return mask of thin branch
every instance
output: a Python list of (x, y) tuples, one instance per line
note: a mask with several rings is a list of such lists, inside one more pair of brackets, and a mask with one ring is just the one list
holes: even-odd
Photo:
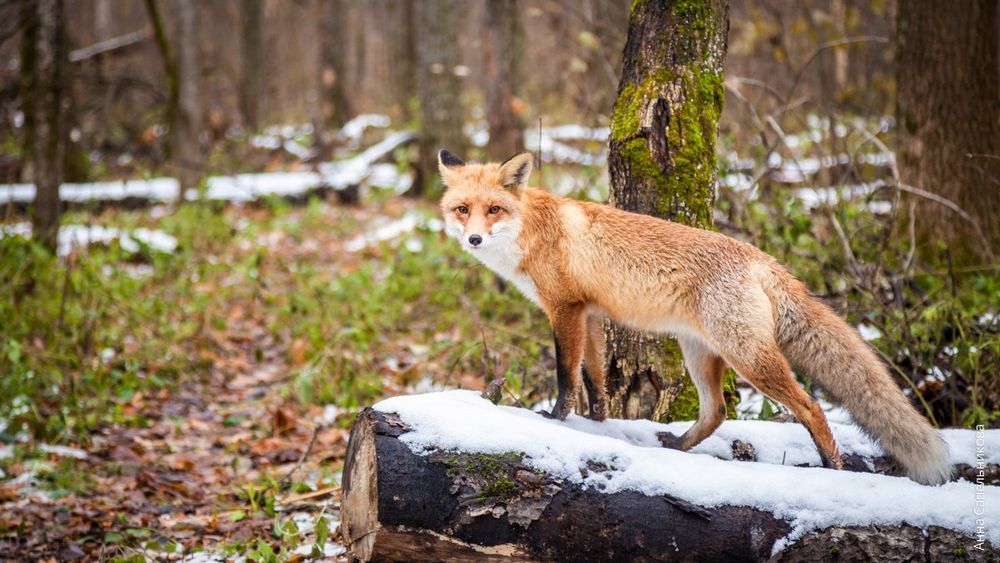
[(887, 44), (890, 42), (888, 38), (879, 36), (856, 36), (826, 42), (818, 46), (810, 55), (805, 63), (801, 66), (794, 79), (793, 84), (786, 98), (790, 99), (797, 88), (805, 71), (818, 56), (825, 50), (838, 47), (871, 42)]
[(989, 261), (992, 262), (995, 258), (990, 247), (989, 242), (976, 220), (959, 206), (950, 200), (939, 195), (911, 186), (905, 184), (899, 183), (896, 189), (916, 195), (943, 205), (957, 214), (973, 227), (986, 254)]

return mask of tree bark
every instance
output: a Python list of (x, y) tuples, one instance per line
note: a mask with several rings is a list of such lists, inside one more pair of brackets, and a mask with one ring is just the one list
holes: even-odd
[(263, 63), (262, 55), (263, 27), (263, 0), (243, 0), (242, 7), (242, 41), (240, 89), (241, 107), (245, 125), (251, 130), (257, 130), (259, 126), (259, 114), (260, 102), (263, 97), (262, 67)]
[(34, 182), (34, 144), (35, 137), (37, 82), (38, 77), (36, 68), (38, 47), (38, 10), (34, 0), (20, 0), (18, 17), (22, 23), (20, 53), (19, 78), (19, 98), (24, 119), (22, 130), (21, 149), (24, 156), (20, 176), (22, 182)]
[(179, 94), (177, 112), (172, 139), (173, 166), (180, 185), (179, 199), (183, 201), (185, 189), (197, 187), (203, 172), (202, 152), (200, 146), (200, 136), (203, 125), (203, 113), (201, 96), (200, 33), (199, 2), (195, 0), (177, 0), (177, 56), (179, 85), (178, 90)]
[[(791, 532), (791, 525), (770, 513), (755, 508), (725, 506), (708, 510), (671, 496), (648, 496), (631, 490), (609, 494), (581, 487), (527, 467), (518, 453), (488, 454), (436, 450), (425, 456), (416, 455), (399, 438), (410, 429), (397, 416), (367, 409), (358, 416), (351, 433), (343, 472), (342, 539), (353, 558), (363, 561), (443, 561), (447, 560), (522, 561), (592, 560), (597, 561), (759, 561), (769, 559), (774, 543)], [(843, 560), (913, 561), (915, 552), (932, 561), (950, 559), (956, 546), (970, 546), (975, 542), (957, 532), (933, 526), (927, 531), (904, 525), (826, 529), (808, 534), (778, 554), (776, 561), (816, 561), (838, 556)], [(580, 472), (607, 470), (598, 464), (580, 468)]]
[(419, 33), (417, 37), (418, 59), (417, 83), (421, 123), (419, 146), (419, 164), (416, 179), (408, 194), (412, 196), (431, 195), (439, 185), (437, 170), (437, 153), (442, 148), (446, 148), (456, 154), (465, 155), (466, 143), (462, 128), (464, 118), (461, 101), (462, 83), (454, 71), (461, 62), (457, 41), (457, 28), (460, 24), (459, 15), (460, 3), (455, 0), (428, 0), (416, 6)]
[[(616, 207), (704, 228), (711, 226), (716, 180), (715, 136), (724, 97), (722, 79), (728, 29), (728, 1), (668, 2), (638, 0), (633, 5), (623, 60), (622, 76), (613, 110), (609, 160), (611, 188), (610, 204)], [(691, 382), (684, 375), (679, 348), (674, 340), (654, 337), (613, 325), (608, 329), (609, 417), (667, 420), (696, 416), (697, 412), (671, 413), (671, 403)]]
[(952, 8), (927, 0), (899, 2), (897, 18), (897, 114), (899, 145), (898, 162), (901, 182), (949, 199), (974, 217), (987, 240), (985, 245), (975, 228), (942, 205), (922, 199), (917, 200), (916, 226), (926, 242), (940, 241), (946, 243), (957, 260), (1000, 256), (1000, 229), (995, 224), (1000, 212), (1000, 104), (1000, 64), (997, 45), (1000, 38), (1000, 5), (994, 0), (970, 0)]
[(402, 123), (409, 123), (414, 116), (411, 107), (416, 97), (417, 85), (416, 71), (418, 64), (416, 36), (415, 3), (408, 0), (385, 0), (382, 9), (389, 26), (389, 31), (384, 37), (390, 57), (388, 64), (394, 103), (398, 108)]
[(319, 55), (320, 73), (320, 96), (322, 127), (326, 129), (339, 128), (349, 119), (353, 112), (347, 92), (347, 32), (346, 3), (341, 0), (319, 0), (321, 13), (319, 20), (320, 51)]
[(60, 211), (59, 189), (63, 180), (65, 140), (61, 105), (66, 94), (65, 75), (65, 65), (64, 8), (62, 0), (37, 0), (34, 5), (36, 11), (34, 21), (37, 26), (33, 66), (34, 74), (31, 84), (34, 100), (33, 138), (31, 142), (34, 180), (36, 191), (32, 217), (33, 237), (47, 247), (54, 250), (57, 245)]
[(487, 160), (503, 161), (524, 149), (524, 124), (515, 108), (516, 99), (520, 92), (523, 34), (520, 21), (519, 6), (517, 0), (487, 0), (484, 21), (487, 38), (484, 44), (484, 65), (487, 84), (486, 91), (486, 103), (489, 139), (486, 149)]

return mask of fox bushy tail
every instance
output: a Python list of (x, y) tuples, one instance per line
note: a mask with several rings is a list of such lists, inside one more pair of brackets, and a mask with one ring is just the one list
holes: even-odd
[(883, 362), (861, 336), (831, 309), (810, 294), (805, 286), (784, 272), (778, 272), (778, 283), (770, 289), (774, 293), (777, 316), (776, 330), (779, 347), (794, 368), (805, 373), (849, 411), (855, 422), (889, 454), (903, 466), (908, 477), (919, 483), (933, 485), (945, 482), (950, 478), (952, 471), (948, 446), (927, 420), (917, 412), (895, 383)]

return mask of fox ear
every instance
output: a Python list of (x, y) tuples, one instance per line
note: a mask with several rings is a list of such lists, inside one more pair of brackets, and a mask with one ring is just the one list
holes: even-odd
[(445, 149), (441, 149), (438, 154), (439, 160), (439, 168), (443, 174), (445, 169), (460, 167), (465, 165), (465, 162), (452, 153)]
[(526, 186), (533, 167), (533, 155), (529, 152), (521, 152), (504, 162), (500, 168), (502, 185), (508, 189), (515, 190)]

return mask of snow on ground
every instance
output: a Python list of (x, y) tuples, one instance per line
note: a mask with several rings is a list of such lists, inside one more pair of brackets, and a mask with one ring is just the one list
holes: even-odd
[[(177, 248), (177, 240), (172, 236), (162, 231), (143, 228), (136, 228), (127, 232), (115, 228), (96, 225), (83, 225), (69, 224), (60, 226), (58, 236), (57, 249), (58, 255), (65, 256), (72, 252), (75, 247), (84, 247), (94, 244), (109, 244), (117, 239), (123, 249), (129, 252), (138, 252), (143, 244), (160, 252), (171, 253)], [(6, 225), (0, 225), (0, 237), (16, 235), (30, 237), (32, 231), (30, 223), (24, 222)]]
[[(692, 423), (661, 424), (648, 421), (611, 420), (601, 423), (573, 415), (564, 422), (551, 420), (525, 409), (493, 405), (475, 392), (462, 390), (390, 398), (375, 405), (375, 410), (397, 413), (413, 429), (399, 437), (418, 455), (434, 448), (488, 453), (523, 452), (528, 466), (575, 483), (609, 493), (630, 489), (651, 495), (672, 495), (708, 508), (725, 505), (758, 507), (792, 523), (792, 533), (775, 545), (775, 553), (807, 532), (833, 526), (897, 525), (905, 523), (924, 528), (936, 524), (974, 536), (976, 529), (976, 484), (957, 481), (936, 487), (922, 486), (906, 478), (790, 465), (800, 463), (819, 464), (819, 457), (806, 430), (799, 424), (752, 421), (726, 421), (712, 437), (688, 453), (659, 447), (656, 431), (679, 433)], [(831, 424), (842, 452), (872, 457), (880, 451), (853, 426)], [(975, 431), (966, 430), (945, 431), (955, 463), (975, 458)], [(761, 462), (727, 461), (731, 443), (736, 438), (754, 444)], [(1000, 429), (985, 432), (985, 455), (987, 463), (1000, 463)], [(980, 493), (987, 506), (1000, 506), (1000, 487), (987, 487)], [(602, 463), (611, 470), (581, 475), (580, 470), (588, 461)], [(991, 542), (1000, 546), (1000, 526), (987, 526), (986, 535)]]
[[(154, 178), (156, 179), (85, 183), (67, 183), (60, 186), (60, 201), (77, 203), (96, 200), (119, 201), (129, 198), (143, 199), (155, 201), (167, 201), (176, 199), (178, 191), (178, 181), (173, 178)], [(0, 186), (0, 205), (12, 202), (30, 202), (35, 200), (35, 184), (9, 184)]]
[(340, 139), (348, 142), (356, 146), (360, 141), (366, 129), (371, 128), (388, 128), (392, 122), (388, 116), (380, 114), (360, 114), (353, 118), (343, 125), (337, 135)]
[[(415, 138), (414, 132), (392, 132), (385, 139), (352, 158), (321, 164), (318, 172), (281, 172), (214, 176), (206, 179), (206, 189), (203, 194), (193, 188), (185, 190), (185, 199), (192, 201), (200, 199), (246, 202), (265, 196), (291, 197), (300, 196), (320, 186), (327, 186), (337, 190), (362, 183), (377, 172), (379, 182), (400, 190), (407, 181), (397, 176), (389, 179), (387, 169), (378, 169), (375, 163), (390, 154), (397, 148)], [(60, 188), (61, 201), (77, 203), (91, 201), (117, 201), (132, 198), (154, 201), (174, 201), (178, 196), (178, 181), (172, 178), (157, 178), (148, 180), (137, 180), (80, 184), (63, 184)], [(32, 184), (9, 184), (0, 186), (0, 205), (11, 202), (28, 203), (34, 200), (36, 187)]]
[[(370, 245), (394, 239), (404, 234), (411, 232), (420, 226), (428, 230), (437, 232), (443, 230), (443, 222), (435, 217), (428, 217), (422, 213), (411, 210), (399, 219), (391, 220), (385, 218), (375, 221), (383, 223), (373, 230), (357, 236), (344, 243), (344, 249), (348, 252), (357, 252)], [(413, 247), (413, 242), (420, 243), (415, 239), (410, 239), (406, 245), (408, 249), (416, 253), (421, 249)]]

